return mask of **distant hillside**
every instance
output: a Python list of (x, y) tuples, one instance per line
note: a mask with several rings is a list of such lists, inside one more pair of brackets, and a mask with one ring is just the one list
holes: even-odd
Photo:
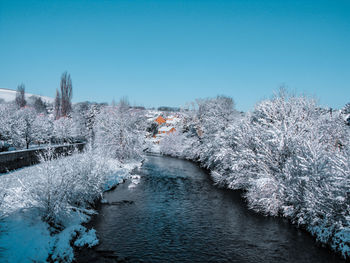
[[(9, 102), (15, 100), (16, 95), (16, 91), (14, 90), (0, 88), (0, 100), (2, 99), (6, 101), (4, 102)], [(52, 103), (54, 102), (54, 98), (42, 96), (37, 95), (28, 93), (26, 93), (26, 99), (27, 99), (32, 96), (36, 96), (41, 98), (44, 101), (48, 103)]]

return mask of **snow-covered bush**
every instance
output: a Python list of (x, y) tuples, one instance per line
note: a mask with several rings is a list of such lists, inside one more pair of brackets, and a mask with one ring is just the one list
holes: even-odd
[[(228, 99), (223, 97), (198, 101), (198, 109), (195, 114), (189, 112), (185, 118), (181, 140), (168, 137), (161, 143), (165, 153), (198, 161), (204, 166), (212, 170), (212, 178), (217, 185), (233, 189), (243, 189), (249, 208), (266, 215), (284, 216), (311, 232), (321, 242), (328, 244), (335, 250), (340, 252), (346, 257), (350, 257), (350, 187), (350, 132), (344, 121), (344, 112), (324, 110), (317, 105), (316, 101), (304, 96), (294, 96), (282, 89), (273, 98), (259, 102), (252, 113), (238, 114)], [(173, 150), (182, 148), (182, 152)]]
[(107, 107), (101, 110), (100, 114), (97, 116), (95, 126), (95, 144), (102, 154), (115, 158), (122, 161), (135, 159), (134, 160), (140, 159), (142, 152), (142, 139), (144, 135), (144, 132), (139, 130), (137, 124), (137, 119), (138, 115), (132, 111), (119, 106), (117, 107)]
[[(32, 206), (40, 209), (43, 220), (56, 226), (72, 214), (72, 211), (85, 211), (91, 207), (95, 200), (101, 196), (107, 179), (107, 175), (116, 171), (120, 162), (116, 161), (111, 164), (109, 160), (101, 157), (93, 150), (89, 150), (81, 154), (76, 153), (68, 157), (61, 157), (54, 159), (54, 152), (50, 150), (43, 155), (41, 164), (36, 166), (36, 176), (29, 180), (21, 181), (24, 193), (21, 193), (26, 197), (28, 206)], [(34, 171), (24, 169), (22, 173), (29, 173)]]
[[(84, 153), (76, 153), (71, 156), (52, 159), (53, 155), (52, 150), (43, 155), (42, 163), (0, 176), (0, 211), (1, 227), (7, 230), (7, 235), (1, 235), (0, 239), (2, 254), (0, 258), (4, 256), (12, 262), (21, 262), (25, 260), (40, 262), (50, 261), (59, 262), (71, 262), (74, 257), (72, 242), (76, 238), (74, 245), (79, 246), (92, 246), (98, 243), (94, 230), (88, 230), (80, 224), (87, 221), (94, 212), (92, 204), (100, 197), (104, 191), (114, 186), (130, 175), (131, 171), (138, 163), (130, 163), (122, 164), (117, 159), (106, 158), (93, 150), (88, 148)], [(27, 248), (18, 256), (13, 254), (19, 246)], [(28, 240), (34, 243), (28, 245)]]
[(160, 151), (162, 154), (180, 157), (182, 156), (183, 148), (184, 148), (183, 143), (183, 135), (181, 132), (177, 131), (166, 135), (159, 143), (160, 147)]
[[(4, 211), (8, 214), (21, 208), (35, 208), (40, 210), (43, 220), (56, 226), (60, 224), (75, 211), (79, 211), (84, 212), (90, 209), (96, 199), (100, 197), (106, 188), (106, 184), (111, 185), (111, 176), (122, 169), (122, 165), (118, 160), (106, 158), (91, 149), (81, 153), (74, 153), (72, 156), (53, 158), (55, 154), (52, 150), (48, 150), (42, 157), (42, 162), (38, 165), (17, 171), (14, 174), (2, 176), (0, 180), (2, 186), (7, 186), (0, 188), (0, 210)], [(114, 183), (118, 183), (118, 178), (123, 176), (123, 174), (119, 174), (113, 177)]]
[(290, 96), (282, 92), (270, 100), (266, 100), (259, 103), (252, 114), (247, 115), (247, 122), (244, 129), (238, 130), (245, 133), (239, 136), (238, 145), (238, 151), (241, 153), (238, 162), (244, 162), (245, 172), (248, 176), (248, 185), (246, 197), (247, 197), (250, 207), (256, 210), (267, 214), (276, 215), (281, 211), (283, 203), (286, 178), (285, 168), (288, 162), (297, 157), (295, 154), (299, 146), (309, 133), (310, 129), (315, 129), (313, 123), (317, 118), (315, 103), (307, 98)]
[(220, 141), (222, 141), (222, 136), (225, 132), (225, 131), (233, 121), (239, 114), (234, 110), (234, 103), (232, 98), (221, 96), (215, 97), (217, 98), (209, 99), (197, 100), (198, 108), (197, 116), (195, 117), (197, 122), (196, 129), (199, 134), (201, 142), (200, 146), (199, 155), (200, 162), (206, 167), (212, 169), (214, 168), (216, 162), (213, 159), (214, 153), (220, 149)]

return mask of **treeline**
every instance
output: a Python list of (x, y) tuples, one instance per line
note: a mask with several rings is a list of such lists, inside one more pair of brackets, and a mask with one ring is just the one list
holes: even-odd
[(8, 150), (11, 147), (17, 149), (29, 148), (31, 144), (39, 145), (53, 143), (68, 143), (84, 141), (89, 141), (93, 136), (93, 126), (95, 121), (95, 117), (106, 104), (91, 103), (87, 102), (72, 104), (72, 98), (73, 90), (71, 77), (66, 71), (61, 75), (60, 90), (56, 90), (56, 97), (53, 104), (42, 100), (40, 97), (32, 96), (26, 99), (24, 83), (18, 86), (15, 100), (13, 102), (0, 104), (0, 151)]
[(273, 98), (259, 102), (253, 111), (243, 114), (235, 110), (233, 100), (223, 96), (211, 99), (197, 100), (193, 108), (183, 112), (184, 119), (178, 133), (170, 135), (160, 142), (160, 148), (163, 153), (197, 161), (212, 171), (211, 175), (217, 185), (231, 189), (243, 189), (249, 208), (266, 215), (286, 217), (296, 224), (306, 229), (320, 241), (346, 257), (350, 257), (350, 127), (346, 124), (350, 108), (349, 104), (341, 111), (324, 110), (312, 99), (301, 96), (294, 96), (282, 89)]
[[(103, 197), (103, 192), (109, 189), (129, 177), (132, 169), (139, 165), (142, 157), (146, 125), (144, 110), (140, 108), (131, 107), (125, 98), (112, 106), (87, 102), (72, 104), (72, 82), (70, 76), (64, 73), (62, 76), (60, 89), (53, 105), (44, 103), (44, 107), (38, 107), (30, 100), (26, 101), (24, 85), (19, 87), (16, 98), (13, 103), (0, 104), (0, 139), (17, 148), (27, 148), (32, 144), (46, 143), (47, 150), (41, 157), (41, 163), (37, 165), (2, 175), (0, 179), (0, 221), (9, 222), (9, 226), (5, 225), (7, 236), (14, 235), (11, 222), (21, 210), (25, 219), (46, 226), (49, 231), (49, 237), (43, 237), (51, 240), (45, 248), (39, 247), (34, 247), (23, 252), (25, 260), (56, 262), (71, 262), (75, 256), (71, 245), (79, 246), (92, 245), (98, 242), (94, 233), (94, 240), (85, 236), (96, 232), (93, 230), (87, 231), (86, 227), (80, 224), (89, 220), (90, 216), (95, 213), (94, 208), (95, 202)], [(64, 157), (53, 158), (54, 154), (50, 148), (50, 143), (67, 143), (85, 140), (86, 144), (83, 152)], [(1, 249), (9, 257), (12, 251), (6, 249), (11, 243), (3, 242)], [(30, 233), (32, 227), (25, 227), (23, 232)]]
[(0, 104), (0, 140), (6, 142), (7, 145), (17, 149), (28, 148), (32, 144), (38, 145), (52, 143), (70, 143), (80, 141), (88, 141), (93, 135), (92, 130), (95, 118), (101, 107), (100, 105), (82, 104), (77, 104), (73, 106), (73, 110), (68, 115), (57, 118), (52, 113), (50, 106), (39, 112), (36, 107), (31, 106), (31, 105), (19, 108), (14, 104)]
[[(8, 217), (23, 208), (38, 211), (42, 220), (51, 226), (52, 235), (55, 235), (70, 225), (73, 218), (79, 216), (83, 218), (92, 213), (95, 201), (102, 197), (103, 192), (116, 184), (129, 175), (134, 166), (142, 160), (143, 147), (146, 125), (143, 110), (132, 108), (126, 100), (121, 100), (118, 104), (113, 106), (82, 103), (72, 105), (71, 111), (57, 119), (54, 113), (39, 113), (32, 107), (19, 107), (13, 103), (0, 105), (0, 120), (7, 125), (0, 125), (1, 136), (11, 141), (16, 146), (23, 147), (37, 140), (45, 142), (69, 142), (80, 139), (86, 141), (86, 146), (82, 153), (66, 157), (53, 158), (53, 151), (49, 148), (41, 158), (41, 163), (35, 166), (20, 170), (0, 177), (0, 219)], [(60, 259), (69, 263), (69, 259)]]
[[(79, 119), (87, 122), (81, 123), (77, 122), (77, 126), (72, 125), (74, 118), (65, 117), (53, 121), (54, 129), (60, 129), (60, 138), (72, 132), (72, 128), (81, 127), (84, 131), (79, 131), (79, 137), (84, 135), (87, 143), (83, 153), (54, 160), (52, 151), (49, 147), (47, 152), (41, 157), (41, 164), (18, 172), (25, 187), (18, 197), (16, 191), (12, 192), (11, 187), (18, 187), (17, 178), (11, 175), (1, 177), (0, 190), (0, 217), (12, 213), (16, 206), (11, 207), (11, 203), (17, 200), (19, 205), (23, 203), (40, 209), (43, 220), (57, 227), (63, 222), (65, 217), (74, 210), (88, 208), (100, 197), (108, 184), (114, 185), (120, 176), (116, 172), (131, 162), (139, 162), (142, 158), (145, 129), (144, 112), (131, 108), (124, 100), (115, 106), (104, 106), (95, 111), (89, 111), (97, 105), (90, 106), (85, 111), (81, 108), (83, 104), (78, 104), (79, 113), (92, 113), (89, 117)], [(20, 109), (14, 112), (19, 118), (26, 112), (27, 118), (31, 118), (30, 110)], [(44, 127), (41, 120), (39, 127)], [(24, 195), (29, 200), (23, 200)]]
[[(16, 218), (19, 210), (25, 219), (35, 224), (44, 224), (49, 231), (49, 238), (42, 232), (43, 237), (50, 240), (47, 247), (32, 247), (23, 253), (22, 259), (43, 262), (71, 262), (74, 258), (73, 244), (78, 247), (96, 245), (98, 242), (93, 229), (88, 231), (82, 224), (90, 219), (90, 215), (95, 214), (94, 208), (97, 201), (102, 198), (104, 192), (129, 177), (133, 169), (141, 164), (145, 128), (143, 124), (142, 112), (134, 110), (124, 103), (120, 103), (115, 106), (104, 106), (99, 109), (98, 113), (93, 115), (93, 119), (81, 119), (94, 121), (78, 127), (84, 128), (91, 127), (91, 132), (87, 133), (87, 143), (82, 153), (77, 153), (67, 157), (53, 158), (54, 154), (49, 148), (42, 156), (40, 164), (0, 176), (0, 221), (10, 222), (9, 228), (5, 224), (6, 235), (10, 236), (16, 234), (11, 226), (11, 221)], [(6, 242), (0, 245), (6, 256), (13, 251), (7, 251), (7, 246), (12, 245)], [(58, 126), (61, 120), (70, 120), (69, 116), (54, 121)], [(24, 231), (28, 234), (32, 231), (31, 227), (25, 227)], [(16, 240), (16, 245), (22, 246), (21, 241)], [(38, 249), (42, 253), (37, 253)], [(42, 222), (38, 223), (39, 218)]]

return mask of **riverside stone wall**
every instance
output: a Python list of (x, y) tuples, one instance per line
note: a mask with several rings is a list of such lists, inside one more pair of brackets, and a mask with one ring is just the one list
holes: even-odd
[[(17, 169), (23, 167), (32, 165), (38, 163), (40, 154), (44, 152), (48, 148), (42, 148), (38, 149), (29, 149), (10, 152), (0, 152), (0, 173), (5, 173), (11, 170)], [(78, 144), (60, 145), (56, 146), (52, 146), (55, 155), (59, 156), (64, 155), (69, 155), (72, 151), (76, 149), (80, 152), (84, 149), (85, 143), (76, 143)]]

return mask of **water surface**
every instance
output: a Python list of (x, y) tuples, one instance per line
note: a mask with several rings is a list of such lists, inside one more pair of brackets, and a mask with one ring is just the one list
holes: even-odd
[(305, 232), (291, 225), (285, 220), (279, 218), (265, 217), (248, 210), (241, 197), (239, 192), (219, 189), (213, 185), (207, 173), (192, 162), (168, 157), (154, 156), (148, 156), (144, 165), (137, 173), (140, 177), (117, 187), (114, 191), (106, 193), (105, 197), (110, 204), (101, 205), (99, 216), (93, 221), (93, 226), (97, 231), (101, 243), (90, 254), (78, 255), (78, 262), (96, 261), (103, 262), (112, 262), (117, 258), (129, 262), (318, 262), (344, 262), (327, 249), (317, 246), (313, 238)]

